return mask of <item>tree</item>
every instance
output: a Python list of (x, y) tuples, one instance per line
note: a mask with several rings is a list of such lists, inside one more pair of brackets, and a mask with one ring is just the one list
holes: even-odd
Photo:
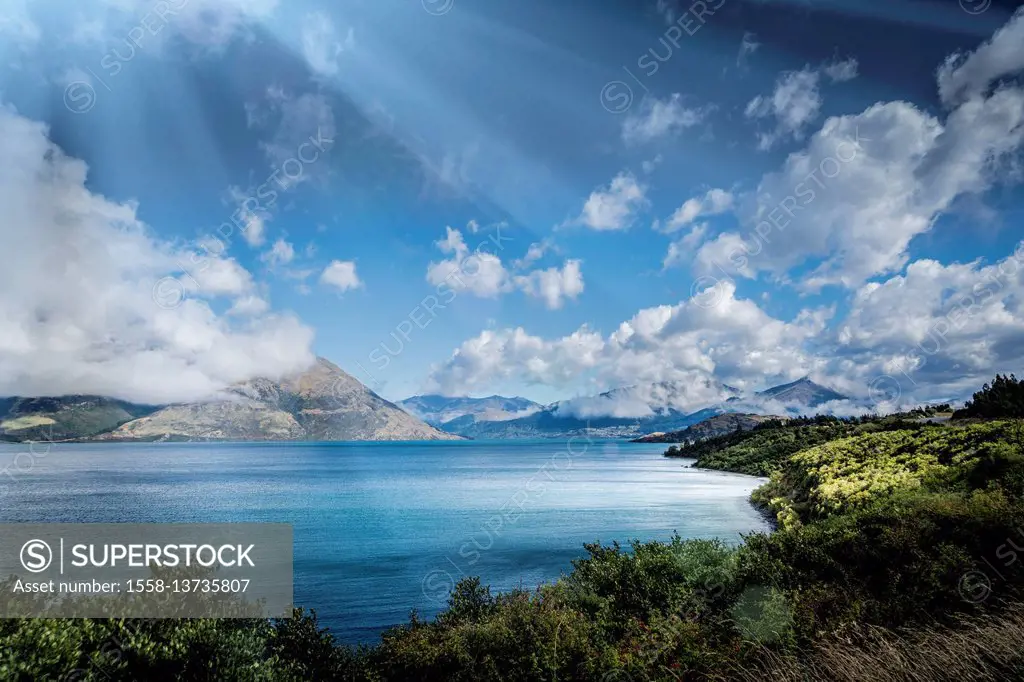
[(968, 418), (1024, 418), (1024, 382), (1017, 379), (1014, 374), (1007, 375), (997, 375), (991, 384), (985, 384), (981, 391), (974, 393), (972, 400), (967, 401), (963, 409), (954, 412), (953, 417), (957, 419)]

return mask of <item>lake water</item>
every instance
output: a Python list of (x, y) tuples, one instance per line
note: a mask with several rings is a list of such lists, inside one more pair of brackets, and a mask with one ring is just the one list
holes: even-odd
[(295, 604), (313, 608), (342, 642), (372, 642), (384, 628), (406, 621), (411, 608), (432, 617), (443, 604), (454, 580), (477, 574), (495, 590), (535, 586), (571, 569), (571, 560), (584, 555), (583, 543), (667, 539), (677, 530), (682, 536), (739, 541), (740, 534), (769, 528), (746, 500), (761, 479), (687, 468), (683, 460), (662, 458), (663, 445), (553, 440), (538, 442), (148, 444), (56, 444), (45, 446), (0, 445), (0, 522), (286, 522), (294, 524)]

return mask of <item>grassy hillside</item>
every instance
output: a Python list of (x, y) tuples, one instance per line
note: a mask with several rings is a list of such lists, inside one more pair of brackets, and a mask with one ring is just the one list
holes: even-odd
[[(725, 469), (770, 472), (770, 481), (753, 496), (779, 516), (780, 526), (774, 533), (750, 535), (736, 548), (711, 539), (637, 543), (629, 547), (589, 545), (570, 573), (554, 584), (496, 595), (472, 577), (457, 584), (446, 611), (429, 623), (417, 617), (385, 634), (376, 646), (356, 650), (340, 647), (307, 615), (288, 621), (0, 621), (0, 679), (54, 679), (75, 668), (87, 671), (74, 679), (363, 680), (928, 680), (1024, 680), (1024, 558), (1017, 556), (1024, 543), (1024, 425), (1016, 419), (930, 425), (901, 419), (805, 420), (738, 433), (696, 445), (702, 463)], [(116, 659), (108, 653), (111, 637), (118, 641)]]
[(56, 398), (8, 398), (0, 400), (0, 439), (12, 441), (55, 441), (82, 438), (106, 432), (140, 416), (150, 413), (156, 408), (113, 399), (93, 396), (64, 396)]
[(937, 428), (935, 424), (919, 421), (925, 417), (923, 411), (921, 415), (909, 414), (883, 418), (871, 417), (844, 419), (829, 416), (765, 421), (748, 430), (741, 430), (670, 448), (664, 454), (669, 457), (695, 458), (697, 467), (761, 476), (768, 476), (792, 455), (801, 450), (837, 439), (861, 434), (902, 429), (919, 430)]

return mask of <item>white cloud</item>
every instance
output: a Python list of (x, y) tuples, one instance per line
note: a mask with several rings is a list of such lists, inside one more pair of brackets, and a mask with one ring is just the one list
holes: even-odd
[(770, 117), (775, 119), (775, 131), (759, 134), (759, 148), (763, 150), (770, 149), (777, 141), (790, 137), (802, 140), (806, 126), (818, 116), (822, 102), (818, 89), (819, 75), (818, 71), (806, 66), (803, 70), (785, 73), (777, 82), (773, 94), (769, 97), (758, 95), (748, 103), (745, 114), (748, 118), (761, 118)]
[(855, 58), (849, 58), (849, 59), (838, 61), (825, 65), (822, 70), (833, 82), (843, 82), (851, 80), (857, 77), (859, 64)]
[(953, 107), (968, 99), (984, 94), (991, 85), (1001, 78), (1024, 70), (1024, 8), (1020, 8), (1006, 25), (1001, 28), (986, 42), (973, 52), (966, 55), (959, 53), (951, 55), (939, 68), (937, 74), (940, 96), (944, 104)]
[(544, 256), (545, 253), (552, 247), (551, 242), (547, 240), (539, 242), (531, 243), (526, 254), (523, 258), (513, 261), (513, 266), (517, 268), (523, 268), (527, 267)]
[[(802, 282), (810, 291), (832, 283), (853, 288), (874, 275), (895, 272), (905, 265), (911, 239), (929, 230), (938, 216), (950, 209), (957, 197), (985, 192), (996, 181), (1010, 177), (999, 173), (1003, 162), (1019, 150), (1024, 139), (1024, 89), (1007, 87), (986, 98), (973, 98), (948, 114), (944, 123), (905, 102), (879, 103), (856, 115), (831, 118), (811, 139), (805, 150), (789, 155), (781, 170), (764, 176), (740, 217), (748, 231), (742, 242), (748, 244), (723, 259), (724, 253), (708, 253), (705, 262), (736, 263), (744, 272), (765, 271), (781, 276), (796, 265), (825, 258)], [(740, 244), (738, 234), (718, 239), (729, 239), (732, 244)]]
[(570, 259), (565, 262), (562, 268), (553, 267), (545, 270), (536, 270), (524, 276), (515, 277), (515, 284), (528, 295), (541, 298), (549, 309), (558, 309), (562, 307), (564, 299), (576, 299), (584, 290), (584, 283), (581, 268), (581, 261), (574, 259)]
[(348, 261), (332, 260), (330, 264), (324, 269), (320, 276), (320, 283), (337, 288), (339, 292), (343, 292), (362, 287), (363, 285), (356, 272), (356, 264), (352, 261)]
[(697, 247), (703, 240), (709, 228), (708, 223), (701, 223), (694, 226), (686, 235), (670, 244), (668, 251), (663, 261), (663, 269), (667, 269), (693, 256)]
[(822, 333), (826, 312), (809, 310), (788, 323), (770, 317), (750, 301), (735, 298), (735, 287), (729, 282), (720, 283), (714, 305), (706, 305), (705, 299), (692, 299), (673, 306), (659, 306), (642, 310), (605, 337), (585, 326), (568, 336), (549, 340), (528, 334), (523, 328), (485, 331), (459, 346), (448, 361), (432, 369), (430, 384), (456, 395), (491, 390), (497, 382), (513, 380), (566, 390), (592, 376), (602, 386), (638, 385), (663, 381), (691, 381), (698, 375), (742, 385), (763, 381), (765, 376), (799, 377), (801, 369), (815, 364), (803, 344)]
[(451, 258), (428, 264), (426, 277), (427, 281), (438, 286), (445, 284), (453, 291), (465, 291), (482, 298), (493, 298), (512, 289), (510, 275), (502, 263), (500, 257), (486, 250), (492, 243), (485, 240), (471, 253), (459, 230), (447, 226), (445, 239), (439, 240), (436, 244), (443, 253), (450, 254)]
[(261, 376), (276, 378), (304, 369), (313, 359), (310, 349), (312, 331), (290, 316), (272, 314), (254, 317), (238, 326), (215, 314), (203, 297), (246, 296), (253, 286), (250, 275), (235, 261), (223, 258), (207, 241), (199, 251), (183, 251), (154, 237), (136, 215), (136, 205), (111, 201), (86, 188), (87, 166), (50, 142), (46, 126), (20, 116), (11, 107), (0, 107), (0, 153), (7, 162), (0, 167), (0, 201), (6, 217), (0, 230), (0, 249), (10, 256), (0, 276), (0, 314), (5, 330), (0, 336), (0, 395), (98, 394), (153, 403), (211, 398), (229, 384)]
[(337, 75), (340, 68), (339, 58), (345, 52), (354, 48), (354, 30), (349, 29), (344, 39), (339, 38), (331, 18), (323, 12), (312, 12), (305, 15), (302, 24), (301, 35), (303, 54), (313, 70), (319, 74), (329, 76)]
[(272, 268), (281, 265), (291, 263), (295, 256), (295, 252), (292, 244), (282, 239), (278, 239), (273, 245), (271, 249), (261, 255), (261, 260), (266, 263)]
[(663, 225), (655, 225), (658, 230), (667, 234), (673, 233), (691, 224), (700, 217), (719, 215), (733, 208), (734, 202), (734, 197), (729, 191), (715, 188), (710, 190), (702, 197), (694, 197), (683, 203)]
[(637, 182), (633, 176), (627, 173), (619, 173), (607, 187), (594, 190), (586, 201), (580, 216), (571, 222), (575, 224), (581, 224), (594, 230), (603, 231), (626, 230), (635, 222), (637, 212), (648, 205), (645, 187)]
[(228, 315), (251, 316), (261, 315), (269, 310), (269, 305), (265, 299), (255, 295), (250, 295), (236, 300), (228, 311)]
[(623, 138), (627, 143), (648, 142), (679, 130), (695, 126), (702, 122), (707, 113), (707, 109), (684, 107), (680, 93), (676, 93), (666, 100), (660, 100), (653, 97), (645, 101), (641, 113), (629, 115), (624, 121), (622, 132)]
[(855, 292), (849, 314), (837, 334), (839, 350), (835, 371), (866, 382), (888, 374), (887, 388), (909, 395), (915, 393), (927, 398), (962, 395), (989, 380), (994, 372), (1017, 371), (1024, 361), (1024, 242), (1020, 242), (1012, 254), (987, 266), (979, 262), (942, 264), (932, 260), (919, 260), (907, 266), (906, 273), (879, 283), (867, 283)]

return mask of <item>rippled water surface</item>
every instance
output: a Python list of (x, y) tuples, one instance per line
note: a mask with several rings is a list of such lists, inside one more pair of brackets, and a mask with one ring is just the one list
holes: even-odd
[(571, 560), (584, 555), (584, 542), (666, 539), (676, 530), (684, 537), (719, 537), (730, 541), (768, 526), (746, 501), (759, 479), (687, 468), (684, 461), (661, 458), (665, 446), (564, 440), (520, 442), (268, 444), (57, 444), (50, 446), (0, 445), (0, 516), (4, 522), (192, 522), (270, 521), (294, 524), (295, 604), (314, 608), (340, 639), (348, 642), (371, 641), (387, 626), (405, 621), (411, 608), (428, 617), (438, 611), (453, 580), (476, 574), (498, 591), (552, 580), (571, 568)]

